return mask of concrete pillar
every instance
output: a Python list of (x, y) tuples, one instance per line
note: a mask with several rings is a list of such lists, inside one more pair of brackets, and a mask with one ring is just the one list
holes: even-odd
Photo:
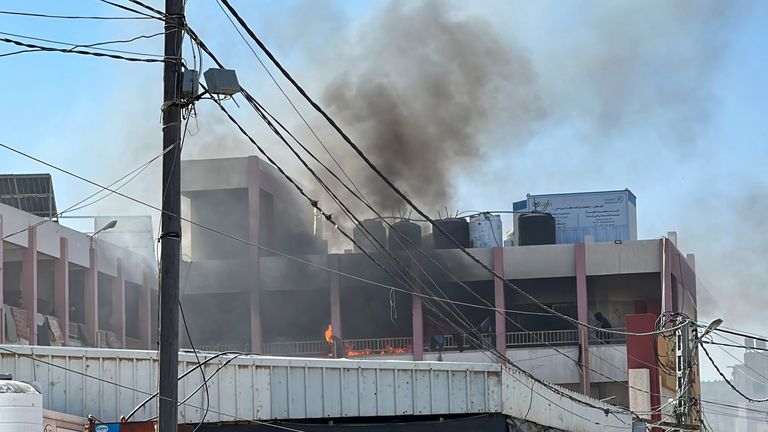
[(139, 307), (138, 316), (138, 323), (140, 339), (142, 343), (142, 348), (150, 350), (154, 348), (151, 345), (152, 324), (151, 307), (151, 296), (154, 278), (149, 272), (144, 272), (143, 279), (143, 284), (139, 290), (139, 298), (138, 303)]
[(413, 360), (418, 361), (423, 360), (424, 346), (423, 325), (422, 301), (420, 296), (412, 294), (412, 322), (413, 354)]
[[(655, 342), (653, 335), (643, 336), (636, 336), (628, 335), (626, 344), (627, 356), (627, 366), (628, 370), (639, 369), (648, 369), (650, 378), (649, 388), (651, 409), (657, 412), (661, 404), (661, 378), (654, 347)], [(655, 325), (656, 315), (648, 313), (646, 314), (630, 314), (626, 315), (626, 331), (633, 333), (640, 333), (651, 332), (655, 330)], [(655, 421), (661, 420), (660, 414), (655, 413), (651, 415), (651, 419)]]
[[(503, 279), (494, 278), (494, 304), (496, 309), (495, 318), (495, 326), (496, 348), (501, 354), (506, 354), (506, 314), (504, 282)], [(493, 259), (493, 268), (495, 272), (504, 277), (504, 247), (496, 247), (492, 249)]]
[(669, 238), (661, 238), (661, 275), (662, 297), (662, 312), (673, 312), (672, 271), (671, 247)]
[[(3, 283), (4, 277), (4, 241), (0, 243), (0, 306), (4, 305), (4, 299), (3, 295), (4, 291), (4, 287)], [(3, 330), (0, 334), (0, 342), (4, 342), (4, 321), (2, 314), (2, 309), (0, 309), (0, 330)], [(4, 238), (3, 221), (3, 217), (4, 216), (0, 215), (0, 238)]]
[[(259, 281), (260, 267), (260, 249), (256, 246), (249, 246), (249, 257), (251, 273), (251, 285), (249, 290), (250, 310), (250, 332), (251, 352), (262, 353), (262, 326), (260, 308), (260, 285)], [(258, 245), (260, 241), (260, 178), (259, 159), (251, 156), (248, 160), (248, 204), (249, 226), (249, 240), (253, 245)]]
[(54, 315), (59, 321), (64, 345), (69, 344), (69, 325), (70, 321), (69, 314), (69, 256), (68, 239), (64, 237), (60, 237), (60, 254), (55, 263), (54, 272)]
[(123, 348), (126, 348), (125, 324), (126, 320), (125, 301), (125, 282), (123, 264), (123, 260), (118, 257), (117, 264), (117, 273), (112, 284), (112, 324), (114, 333), (115, 333), (120, 341)]
[[(2, 308), (4, 303), (4, 299), (3, 295), (4, 289), (3, 281), (4, 277), (4, 240), (0, 244), (0, 343), (5, 343), (5, 323), (4, 308)], [(3, 218), (0, 214), (0, 238), (4, 238), (3, 223)]]
[[(341, 299), (339, 274), (334, 272), (330, 272), (330, 303), (331, 323), (334, 335), (343, 340), (343, 338), (341, 311)], [(328, 268), (338, 271), (340, 267), (339, 259), (339, 255), (335, 254), (328, 254)]]
[(38, 262), (37, 259), (37, 228), (30, 226), (27, 231), (28, 235), (28, 243), (22, 254), (22, 303), (27, 315), (27, 322), (30, 338), (29, 342), (32, 346), (37, 344), (37, 326), (36, 321), (38, 296), (37, 291)]
[(85, 325), (88, 330), (87, 338), (89, 343), (95, 347), (97, 343), (98, 323), (98, 274), (96, 250), (92, 245), (89, 251), (89, 266), (86, 272), (85, 280), (84, 293)]
[[(589, 322), (587, 290), (586, 265), (586, 247), (585, 243), (575, 244), (575, 256), (577, 299), (578, 319), (581, 322)], [(584, 326), (579, 326), (579, 340), (581, 363), (581, 378), (580, 382), (581, 388), (581, 392), (586, 395), (590, 395), (590, 389), (591, 383), (590, 379), (589, 336), (588, 328)]]

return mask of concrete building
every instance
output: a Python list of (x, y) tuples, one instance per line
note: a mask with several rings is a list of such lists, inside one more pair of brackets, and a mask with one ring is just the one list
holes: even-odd
[[(192, 234), (183, 303), (205, 319), (193, 324), (192, 337), (197, 345), (281, 355), (325, 357), (332, 353), (324, 334), (329, 324), (348, 357), (475, 362), (495, 362), (494, 355), (462, 341), (461, 331), (437, 329), (420, 296), (388, 288), (410, 289), (394, 280), (361, 253), (329, 254), (317, 237), (300, 245), (290, 242), (281, 244), (267, 233), (310, 230), (313, 222), (306, 203), (296, 203), (293, 212), (278, 211), (276, 202), (296, 202), (271, 169), (256, 158), (185, 162), (183, 183), (191, 218), (230, 234), (299, 257), (302, 261), (269, 253), (211, 232)], [(460, 311), (485, 334), (485, 340), (541, 379), (599, 398), (611, 398), (612, 403), (629, 406), (630, 369), (647, 370), (632, 386), (643, 388), (650, 407), (658, 407), (673, 392), (674, 382), (660, 375), (649, 336), (628, 341), (621, 335), (609, 335), (574, 326), (571, 322), (545, 313), (524, 296), (512, 290), (457, 249), (422, 248), (428, 259), (409, 250), (392, 253), (408, 265), (425, 269), (424, 283), (437, 285), (452, 301), (484, 305), (488, 307), (457, 306)], [(560, 313), (595, 324), (594, 314), (601, 312), (616, 330), (631, 327), (635, 331), (652, 331), (655, 318), (663, 311), (682, 311), (695, 318), (696, 291), (695, 260), (678, 249), (674, 232), (660, 239), (469, 249), (470, 253), (518, 287)], [(442, 352), (430, 351), (430, 336), (442, 332), (446, 343)], [(224, 207), (215, 197), (220, 194), (229, 195), (237, 205)], [(437, 261), (472, 291), (464, 288), (435, 265)], [(288, 221), (285, 216), (293, 214), (309, 216)], [(225, 304), (213, 302), (216, 297), (227, 299)], [(193, 308), (191, 298), (199, 298)]]
[(3, 239), (0, 255), (0, 302), (3, 306), (0, 317), (0, 343), (40, 345), (103, 346), (117, 348), (126, 347), (148, 349), (154, 346), (156, 322), (156, 263), (152, 257), (136, 253), (103, 240), (63, 226), (58, 223), (5, 204), (0, 204), (0, 235)]

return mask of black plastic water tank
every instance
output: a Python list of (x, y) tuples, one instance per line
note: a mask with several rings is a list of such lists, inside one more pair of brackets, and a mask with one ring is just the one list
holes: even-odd
[(422, 230), (420, 225), (407, 220), (403, 220), (392, 224), (390, 228), (388, 242), (388, 247), (390, 251), (395, 251), (408, 249), (421, 248), (422, 244)]
[(519, 242), (519, 246), (538, 245), (547, 245), (556, 243), (556, 226), (555, 219), (550, 213), (527, 213), (519, 216), (518, 222)]
[[(450, 237), (451, 237), (463, 247), (468, 248), (469, 246), (469, 224), (467, 220), (462, 218), (450, 218), (435, 220), (436, 225), (437, 225), (447, 232)], [(432, 236), (434, 249), (452, 249), (457, 248), (456, 244), (434, 227), (433, 228)]]
[[(361, 221), (361, 224), (353, 229), (353, 239), (367, 252), (375, 252), (380, 250), (379, 242), (383, 246), (387, 246), (387, 233), (385, 225), (381, 219), (369, 219)], [(355, 246), (355, 252), (361, 252), (359, 247)], [(375, 240), (369, 239), (370, 235), (378, 241), (378, 244)]]

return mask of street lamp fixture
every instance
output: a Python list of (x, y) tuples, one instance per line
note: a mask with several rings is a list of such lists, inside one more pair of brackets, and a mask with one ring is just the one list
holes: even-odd
[(97, 235), (105, 231), (115, 228), (117, 224), (117, 220), (111, 220), (101, 228), (89, 236), (90, 237), (91, 245), (93, 244), (93, 238)]

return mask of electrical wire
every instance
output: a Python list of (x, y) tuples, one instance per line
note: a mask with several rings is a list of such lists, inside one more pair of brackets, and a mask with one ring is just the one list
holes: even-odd
[[(34, 362), (40, 363), (52, 367), (90, 379), (137, 393), (168, 400), (170, 399), (160, 395), (150, 393), (146, 391), (121, 384), (113, 380), (109, 380), (47, 361), (28, 354), (17, 352), (5, 346), (0, 345), (0, 350), (21, 357), (27, 358)], [(280, 429), (296, 432), (304, 432), (302, 430), (282, 426), (263, 421), (241, 418), (235, 415), (219, 411), (212, 410), (210, 411), (223, 417), (229, 417), (241, 421), (246, 421)], [(188, 403), (184, 403), (184, 406), (199, 409), (203, 409), (203, 407), (198, 406)], [(35, 370), (34, 366), (32, 369)]]
[[(306, 164), (290, 145), (280, 133), (276, 129), (269, 121), (261, 111), (263, 109), (257, 102), (253, 101), (249, 94), (243, 90), (244, 95), (246, 98), (257, 112), (267, 124), (276, 134), (289, 148), (297, 157), (317, 180), (324, 186), (327, 191), (328, 189), (326, 186), (310, 168), (308, 168)], [(333, 172), (325, 166), (304, 146), (281, 124), (280, 125), (303, 149), (319, 163), (325, 167), (332, 175)], [(555, 347), (550, 344), (547, 344), (560, 354), (564, 356), (570, 360), (576, 362), (578, 366), (578, 362)], [(214, 61), (218, 63), (220, 67), (224, 67), (207, 49), (203, 48), (214, 60)], [(341, 206), (345, 208), (346, 212), (350, 217), (352, 219), (359, 224), (360, 221), (353, 216), (355, 215), (350, 215), (348, 210), (340, 203)], [(605, 377), (610, 379), (611, 378), (603, 374), (598, 371), (592, 370), (597, 374)], [(349, 189), (338, 177), (334, 175), (335, 178), (341, 183), (349, 190)], [(383, 252), (387, 252), (385, 247), (379, 243), (379, 245)], [(338, 203), (339, 200), (333, 193), (329, 191), (329, 192)], [(269, 116), (279, 124), (279, 122), (273, 116), (269, 115)], [(628, 384), (619, 381), (615, 381), (627, 386)], [(436, 283), (432, 281), (436, 288), (440, 289), (439, 288)], [(202, 45), (201, 41), (198, 40), (198, 45)], [(428, 274), (424, 272), (427, 277), (431, 279)], [(375, 240), (375, 236), (370, 236), (371, 238)], [(349, 191), (354, 195), (354, 191)], [(394, 229), (394, 227), (390, 226), (391, 229)], [(459, 281), (460, 285), (463, 282)], [(468, 286), (465, 288), (469, 290)], [(505, 356), (502, 353), (501, 356)], [(375, 212), (372, 208), (371, 210)], [(414, 258), (414, 263), (416, 262)], [(519, 326), (516, 322), (515, 324)], [(364, 202), (364, 200), (360, 200)], [(642, 390), (643, 389), (637, 389)]]
[[(373, 262), (397, 280), (398, 278), (387, 269), (380, 264), (363, 248), (350, 236), (337, 226), (329, 214), (320, 208), (317, 201), (309, 197), (297, 183), (278, 166), (275, 168), (309, 201), (312, 206), (325, 216), (328, 221), (335, 225), (340, 232), (351, 241)], [(499, 352), (492, 346), (487, 349), (494, 353), (498, 358), (502, 358), (508, 364), (540, 384), (579, 404), (604, 411), (611, 411), (604, 407), (600, 407), (565, 393), (556, 387), (542, 381), (523, 369), (515, 365), (505, 354)], [(252, 137), (245, 130), (242, 126), (223, 106), (219, 101), (216, 101), (220, 108), (230, 120), (240, 131), (259, 151), (271, 164), (276, 165), (274, 161)], [(386, 247), (381, 244), (373, 235), (372, 239), (376, 241), (381, 248), (386, 251)], [(480, 335), (479, 344), (483, 345), (482, 335)], [(446, 319), (447, 323), (452, 321)], [(456, 330), (461, 330), (458, 326)]]
[(32, 228), (34, 228), (58, 218), (67, 213), (81, 209), (94, 204), (103, 198), (100, 199), (84, 205), (83, 203), (107, 190), (127, 178), (134, 175), (124, 183), (114, 190), (118, 191), (145, 169), (153, 162), (161, 157), (166, 152), (171, 149), (169, 148), (155, 156), (151, 159), (143, 164), (114, 181), (105, 187), (100, 187), (100, 189), (94, 193), (79, 201), (67, 208), (59, 212), (55, 215), (48, 217), (32, 225), (7, 235), (3, 235), (3, 241), (15, 235), (20, 234)]
[(764, 398), (754, 398), (747, 395), (739, 389), (733, 384), (731, 380), (726, 377), (712, 357), (704, 344), (699, 344), (699, 346), (705, 354), (717, 372), (730, 388), (733, 390), (743, 398), (748, 401), (757, 403), (764, 402), (768, 402), (768, 397)]
[(122, 60), (132, 62), (158, 63), (175, 62), (173, 59), (159, 59), (131, 57), (114, 54), (98, 52), (87, 51), (75, 49), (63, 49), (33, 44), (28, 43), (8, 38), (0, 38), (0, 42), (7, 43), (31, 49), (35, 51), (53, 52), (84, 55)]
[(337, 159), (332, 153), (329, 148), (299, 110), (295, 104), (257, 53), (237, 26), (230, 15), (227, 12), (221, 2), (217, 0), (217, 4), (225, 16), (247, 46), (264, 70), (292, 108), (295, 113), (300, 117), (302, 121), (333, 162), (356, 191), (361, 198), (363, 193), (347, 173)]
[[(250, 37), (267, 56), (283, 75), (316, 111), (329, 123), (344, 140), (382, 181), (412, 208), (438, 231), (452, 242), (459, 250), (485, 270), (514, 290), (527, 298), (541, 308), (563, 319), (573, 322), (574, 324), (610, 333), (624, 334), (608, 329), (601, 329), (588, 323), (581, 322), (546, 306), (534, 297), (505, 279), (491, 268), (469, 252), (466, 248), (454, 239), (444, 228), (439, 225), (422, 210), (393, 183), (362, 151), (324, 110), (307, 93), (303, 88), (282, 65), (273, 54), (250, 28), (228, 0), (220, 0)], [(640, 336), (653, 334), (634, 334)]]
[(60, 15), (47, 14), (24, 12), (0, 10), (0, 14), (7, 15), (31, 17), (44, 18), (63, 19), (86, 20), (141, 20), (150, 19), (147, 17), (134, 17), (112, 16), (82, 16)]
[[(116, 40), (87, 44), (76, 44), (69, 42), (36, 37), (6, 32), (0, 32), (3, 35), (42, 42), (52, 43), (59, 45), (67, 46), (71, 48), (89, 48), (100, 51), (111, 52), (160, 58), (164, 57), (163, 55), (133, 51), (121, 50), (106, 48), (102, 48), (103, 45), (125, 43), (129, 43), (141, 39), (150, 39), (165, 33), (157, 33), (150, 35), (142, 35), (126, 40)], [(41, 51), (38, 49), (32, 49), (23, 51), (27, 52), (32, 52)]]
[(159, 20), (163, 20), (163, 18), (145, 13), (133, 8), (111, 1), (107, 0), (100, 0), (101, 2), (121, 9), (149, 18)]

